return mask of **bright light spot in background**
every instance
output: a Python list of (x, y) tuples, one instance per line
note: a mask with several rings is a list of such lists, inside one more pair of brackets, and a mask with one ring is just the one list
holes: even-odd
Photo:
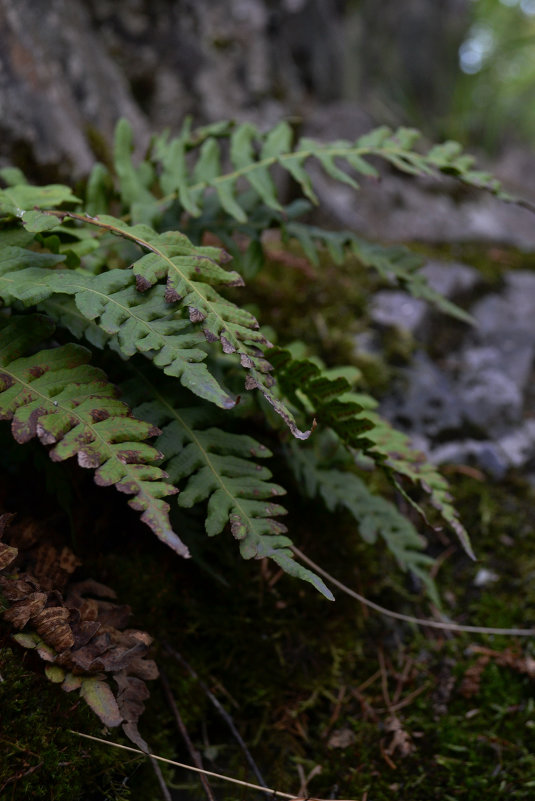
[(508, 7), (514, 7), (520, 5), (521, 10), (527, 15), (535, 15), (535, 0), (500, 0), (500, 3)]
[[(461, 46), (459, 52), (460, 65), (463, 72), (467, 74), (475, 74), (481, 70), (486, 61), (493, 51), (495, 43), (493, 33), (489, 28), (482, 26), (474, 26), (470, 32), (469, 36)], [(529, 0), (533, 5), (535, 10), (535, 0)]]
[(521, 0), (521, 8), (524, 13), (528, 15), (535, 15), (535, 0)]

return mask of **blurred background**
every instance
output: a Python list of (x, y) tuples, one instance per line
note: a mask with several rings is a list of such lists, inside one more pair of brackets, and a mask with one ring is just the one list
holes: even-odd
[(188, 113), (198, 123), (226, 118), (247, 119), (267, 128), (282, 118), (294, 118), (308, 135), (354, 138), (375, 124), (407, 124), (420, 128), (429, 139), (454, 138), (496, 162), (504, 176), (526, 186), (535, 172), (529, 159), (535, 135), (535, 0), (381, 0), (267, 0), (39, 0), (0, 0), (0, 162), (17, 164), (36, 180), (66, 179), (87, 173), (96, 158), (106, 160), (115, 122), (120, 115), (130, 118), (142, 148), (152, 132), (168, 127), (176, 130)]

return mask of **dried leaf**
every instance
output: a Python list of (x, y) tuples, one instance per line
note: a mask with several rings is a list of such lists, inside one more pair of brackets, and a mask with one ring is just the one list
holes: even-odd
[(338, 729), (332, 732), (327, 744), (329, 748), (347, 748), (355, 742), (355, 733), (350, 728), (341, 728), (343, 729)]
[(54, 607), (44, 609), (36, 615), (32, 616), (32, 624), (36, 626), (37, 631), (45, 641), (51, 644), (56, 650), (61, 651), (68, 649), (74, 644), (74, 638), (71, 629), (67, 622), (69, 615), (69, 610), (62, 606)]
[(23, 599), (14, 603), (4, 614), (4, 619), (12, 624), (16, 628), (22, 629), (28, 622), (31, 618), (39, 614), (43, 609), (47, 600), (47, 596), (45, 593), (33, 592)]
[(107, 726), (112, 727), (119, 726), (123, 719), (116, 700), (108, 684), (104, 681), (94, 678), (86, 678), (81, 681), (80, 694), (106, 727)]
[(3, 543), (0, 543), (0, 570), (4, 569), (14, 561), (18, 554), (18, 549), (14, 547), (7, 545)]
[(385, 753), (390, 756), (394, 755), (397, 751), (400, 757), (405, 757), (409, 755), (413, 752), (414, 748), (410, 735), (405, 731), (399, 718), (395, 714), (391, 714), (385, 722), (385, 730), (393, 735), (389, 746), (385, 749)]
[(49, 680), (53, 683), (62, 683), (65, 677), (65, 673), (63, 669), (56, 665), (47, 665), (45, 668), (45, 674)]

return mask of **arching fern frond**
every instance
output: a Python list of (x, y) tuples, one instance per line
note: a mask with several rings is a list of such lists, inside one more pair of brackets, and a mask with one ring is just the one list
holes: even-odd
[(175, 488), (166, 481), (166, 473), (152, 463), (162, 455), (146, 439), (160, 432), (152, 424), (132, 417), (126, 404), (117, 399), (115, 390), (102, 371), (88, 364), (90, 353), (85, 348), (71, 344), (49, 349), (26, 355), (54, 333), (54, 324), (43, 316), (22, 316), (13, 318), (1, 327), (0, 366), (0, 419), (11, 420), (12, 433), (17, 443), (24, 443), (36, 436), (43, 445), (52, 445), (49, 454), (52, 461), (61, 461), (76, 456), (80, 466), (96, 470), (95, 482), (102, 486), (115, 486), (119, 491), (132, 496), (129, 505), (142, 513), (141, 518), (158, 537), (182, 556), (189, 556), (188, 550), (172, 530), (168, 518), (168, 504), (161, 498), (176, 493)]
[(310, 498), (320, 497), (329, 511), (344, 509), (357, 521), (359, 533), (365, 542), (373, 544), (381, 537), (403, 571), (411, 571), (421, 578), (433, 600), (438, 603), (436, 588), (428, 569), (435, 561), (423, 552), (426, 542), (407, 518), (402, 515), (390, 501), (372, 493), (367, 485), (351, 470), (324, 464), (316, 448), (305, 447), (296, 447), (295, 443), (290, 443), (288, 461), (298, 481), (299, 487)]
[(351, 255), (356, 257), (364, 266), (373, 268), (385, 280), (419, 298), (429, 302), (441, 311), (465, 322), (472, 322), (472, 317), (463, 309), (432, 288), (425, 277), (419, 270), (426, 262), (421, 256), (405, 247), (397, 245), (387, 246), (367, 241), (349, 231), (331, 231), (298, 222), (290, 222), (283, 225), (284, 238), (294, 237), (299, 243), (306, 257), (315, 265), (319, 266), (321, 250), (326, 250), (335, 264), (341, 264)]
[[(330, 426), (346, 446), (363, 452), (374, 460), (378, 466), (408, 479), (427, 494), (430, 502), (447, 524), (454, 530), (467, 553), (474, 558), (468, 535), (461, 523), (453, 505), (447, 482), (443, 476), (428, 462), (423, 454), (413, 449), (407, 436), (393, 428), (373, 410), (377, 404), (372, 398), (352, 392), (350, 384), (343, 376), (331, 377), (319, 368), (317, 364), (309, 359), (293, 359), (290, 352), (276, 348), (270, 355), (281, 390), (296, 406), (314, 417), (319, 424)], [(420, 507), (408, 498), (423, 513)]]
[[(378, 178), (379, 173), (369, 159), (378, 158), (411, 175), (434, 176), (443, 173), (454, 176), (471, 186), (482, 188), (507, 198), (498, 181), (488, 174), (473, 169), (474, 159), (464, 153), (456, 142), (447, 142), (422, 153), (415, 148), (421, 135), (413, 129), (403, 128), (393, 131), (385, 126), (376, 129), (352, 142), (344, 140), (324, 143), (303, 137), (294, 144), (293, 131), (288, 123), (282, 122), (269, 131), (262, 134), (254, 125), (247, 123), (233, 126), (228, 124), (196, 138), (196, 133), (185, 128), (179, 136), (170, 140), (166, 135), (155, 139), (152, 156), (164, 195), (161, 207), (176, 199), (187, 213), (195, 217), (201, 214), (208, 191), (214, 191), (224, 212), (239, 222), (244, 222), (247, 218), (238, 197), (244, 186), (257, 195), (258, 201), (279, 212), (282, 207), (270, 170), (276, 166), (286, 171), (298, 185), (304, 196), (316, 204), (317, 199), (307, 168), (307, 162), (311, 159), (319, 163), (325, 172), (335, 180), (359, 189), (355, 175)], [(228, 160), (232, 169), (226, 166)]]
[[(5, 254), (0, 260), (0, 295), (7, 303), (12, 298), (29, 305), (41, 304), (40, 308), (78, 336), (83, 335), (93, 344), (102, 347), (105, 343), (127, 358), (138, 352), (145, 354), (168, 375), (179, 377), (181, 383), (195, 394), (223, 408), (231, 408), (236, 402), (219, 384), (204, 363), (207, 353), (200, 347), (205, 341), (204, 335), (187, 320), (177, 314), (173, 304), (166, 303), (164, 286), (158, 285), (143, 294), (136, 290), (133, 276), (129, 271), (113, 270), (96, 276), (78, 271), (51, 270), (35, 268), (12, 270), (15, 264), (22, 266), (28, 263), (47, 263), (58, 261), (58, 257), (8, 247), (7, 251), (21, 251), (16, 258)], [(80, 314), (73, 319), (73, 308), (57, 295), (72, 295)], [(100, 329), (95, 336), (95, 325)], [(54, 303), (48, 300), (56, 295)]]
[(191, 323), (199, 324), (207, 342), (219, 341), (225, 353), (239, 355), (241, 366), (249, 371), (245, 384), (246, 389), (259, 389), (297, 438), (306, 439), (310, 433), (299, 429), (291, 412), (281, 399), (272, 392), (273, 380), (270, 374), (271, 366), (264, 356), (260, 346), (271, 346), (259, 329), (259, 323), (250, 312), (223, 298), (212, 285), (243, 286), (243, 280), (238, 273), (226, 270), (219, 264), (227, 259), (225, 252), (216, 247), (197, 247), (184, 235), (175, 231), (159, 234), (147, 225), (130, 226), (116, 218), (104, 215), (94, 218), (69, 212), (50, 211), (41, 213), (61, 220), (68, 218), (114, 233), (134, 243), (148, 252), (131, 265), (138, 292), (145, 292), (162, 279), (166, 279), (164, 297), (165, 303), (187, 308)]
[[(287, 528), (275, 518), (285, 514), (285, 509), (273, 500), (285, 494), (285, 489), (271, 482), (271, 472), (255, 460), (271, 456), (270, 450), (249, 436), (225, 431), (213, 425), (214, 420), (209, 408), (203, 407), (178, 408), (171, 394), (159, 391), (145, 377), (142, 382), (144, 390), (143, 395), (151, 394), (153, 399), (135, 407), (135, 413), (163, 429), (155, 444), (164, 455), (163, 464), (171, 480), (182, 488), (178, 497), (179, 507), (188, 508), (207, 500), (206, 532), (210, 537), (219, 534), (229, 523), (231, 532), (239, 542), (241, 555), (246, 559), (267, 557), (273, 560), (288, 574), (310, 582), (327, 598), (332, 599), (332, 595), (320, 578), (296, 562), (290, 549), (291, 541), (286, 535)], [(125, 388), (127, 397), (140, 397), (138, 380), (132, 388)]]

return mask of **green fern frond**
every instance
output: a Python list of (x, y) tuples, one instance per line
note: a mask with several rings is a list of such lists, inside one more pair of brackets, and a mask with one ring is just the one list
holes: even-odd
[(335, 264), (342, 264), (350, 255), (355, 256), (363, 266), (374, 268), (379, 275), (389, 283), (397, 286), (413, 295), (431, 303), (441, 311), (465, 322), (473, 322), (473, 318), (463, 309), (432, 288), (419, 270), (426, 262), (421, 256), (402, 246), (385, 246), (367, 241), (348, 231), (328, 231), (318, 227), (296, 222), (290, 222), (283, 225), (284, 238), (293, 237), (299, 242), (305, 255), (314, 265), (319, 266), (321, 250), (325, 249)]
[(179, 507), (188, 508), (207, 500), (206, 532), (210, 537), (219, 534), (229, 523), (231, 532), (240, 544), (240, 553), (246, 559), (267, 557), (273, 560), (288, 574), (310, 582), (327, 598), (332, 599), (332, 595), (321, 579), (296, 561), (290, 549), (291, 540), (285, 536), (287, 528), (275, 518), (285, 514), (287, 510), (272, 500), (286, 494), (281, 486), (270, 482), (272, 475), (268, 469), (254, 461), (272, 456), (268, 449), (250, 436), (227, 432), (213, 426), (214, 419), (209, 407), (178, 408), (171, 393), (161, 392), (144, 377), (135, 382), (135, 387), (125, 388), (126, 396), (133, 400), (140, 397), (139, 386), (143, 386), (143, 396), (150, 394), (153, 399), (135, 407), (134, 413), (158, 426), (163, 431), (154, 444), (164, 455), (163, 464), (172, 482), (182, 488), (178, 497)]
[[(413, 449), (407, 436), (393, 428), (373, 410), (377, 404), (371, 397), (352, 393), (350, 384), (343, 376), (331, 377), (310, 359), (293, 359), (288, 351), (275, 348), (270, 355), (281, 390), (297, 407), (314, 416), (318, 423), (329, 426), (348, 447), (362, 451), (382, 467), (408, 479), (428, 494), (430, 503), (455, 532), (467, 553), (474, 558), (468, 534), (460, 522), (449, 492), (447, 481), (425, 458), (423, 454)], [(409, 498), (422, 514), (420, 507)]]
[(116, 392), (102, 371), (88, 364), (90, 354), (85, 348), (71, 344), (41, 351), (25, 356), (53, 334), (55, 325), (43, 316), (12, 317), (1, 329), (0, 364), (0, 419), (11, 420), (12, 433), (18, 443), (25, 443), (36, 435), (43, 445), (52, 445), (49, 455), (53, 461), (62, 461), (76, 455), (80, 466), (96, 470), (95, 482), (102, 486), (115, 486), (119, 491), (132, 496), (129, 505), (142, 513), (141, 518), (158, 537), (182, 556), (188, 556), (188, 550), (172, 530), (168, 518), (168, 504), (161, 499), (177, 491), (166, 480), (166, 474), (152, 463), (161, 457), (159, 452), (144, 440), (160, 432), (149, 423), (132, 417), (126, 404), (116, 399)]
[(372, 493), (367, 485), (350, 469), (343, 470), (332, 466), (322, 466), (322, 460), (316, 449), (299, 447), (291, 442), (289, 450), (288, 460), (300, 486), (309, 498), (321, 497), (329, 511), (344, 509), (350, 513), (358, 525), (360, 535), (366, 543), (373, 544), (381, 537), (403, 571), (411, 571), (420, 577), (434, 601), (438, 602), (436, 588), (428, 570), (435, 560), (423, 553), (426, 543), (425, 538), (420, 535), (409, 520), (400, 513), (390, 501)]
[[(107, 344), (128, 359), (138, 351), (147, 356), (168, 375), (179, 377), (182, 384), (195, 394), (223, 408), (231, 408), (236, 401), (220, 386), (204, 363), (207, 353), (200, 347), (205, 341), (203, 334), (188, 321), (177, 315), (171, 304), (165, 302), (165, 288), (159, 284), (143, 294), (136, 290), (132, 273), (122, 270), (113, 270), (96, 276), (78, 271), (51, 270), (35, 268), (13, 270), (14, 267), (24, 268), (28, 264), (50, 264), (64, 258), (17, 248), (6, 248), (0, 258), (0, 295), (6, 302), (15, 299), (30, 305), (43, 304), (39, 307), (77, 336), (83, 335), (93, 344), (99, 347)], [(80, 315), (73, 317), (72, 306), (56, 297), (55, 302), (42, 303), (56, 295), (72, 295)], [(95, 325), (101, 330), (95, 336)]]
[(159, 234), (147, 225), (130, 226), (113, 217), (103, 215), (97, 218), (66, 212), (49, 212), (59, 219), (70, 218), (115, 234), (135, 243), (141, 248), (150, 252), (131, 264), (137, 290), (144, 293), (161, 279), (166, 279), (164, 298), (166, 303), (187, 307), (191, 323), (201, 323), (203, 334), (208, 342), (220, 341), (224, 353), (238, 353), (242, 367), (249, 371), (245, 384), (246, 389), (259, 389), (297, 438), (306, 439), (311, 433), (299, 429), (291, 412), (281, 399), (272, 392), (274, 381), (270, 374), (271, 366), (264, 356), (260, 346), (272, 346), (259, 330), (259, 324), (251, 313), (222, 297), (212, 285), (243, 286), (243, 278), (236, 272), (226, 270), (218, 263), (227, 260), (226, 252), (214, 247), (197, 247), (184, 235), (175, 231)]
[(34, 232), (51, 230), (57, 226), (58, 222), (52, 217), (43, 214), (37, 209), (44, 208), (56, 208), (66, 203), (73, 204), (82, 203), (81, 199), (74, 195), (69, 187), (57, 184), (40, 187), (30, 186), (25, 183), (0, 190), (0, 213), (18, 218), (27, 226), (31, 226), (30, 230)]
[[(294, 145), (293, 131), (288, 123), (282, 122), (270, 131), (262, 133), (250, 123), (233, 126), (227, 124), (197, 139), (187, 128), (176, 139), (158, 138), (152, 156), (164, 195), (162, 207), (175, 198), (187, 213), (195, 217), (200, 215), (210, 191), (215, 192), (221, 207), (227, 215), (242, 223), (247, 219), (238, 195), (245, 186), (257, 195), (258, 201), (277, 211), (282, 209), (271, 171), (274, 166), (282, 168), (294, 179), (304, 196), (316, 204), (317, 200), (307, 168), (307, 161), (316, 160), (330, 177), (355, 189), (360, 187), (354, 175), (377, 178), (379, 173), (368, 159), (378, 158), (411, 175), (434, 176), (443, 173), (454, 176), (471, 186), (485, 189), (501, 197), (511, 199), (502, 190), (499, 182), (488, 174), (473, 169), (474, 159), (463, 153), (461, 146), (454, 142), (447, 142), (422, 153), (415, 148), (420, 136), (416, 130), (403, 128), (393, 131), (387, 127), (378, 128), (353, 142), (342, 140), (326, 143), (303, 137)], [(228, 160), (232, 167), (231, 171), (222, 165)], [(199, 146), (198, 154), (193, 152)]]

